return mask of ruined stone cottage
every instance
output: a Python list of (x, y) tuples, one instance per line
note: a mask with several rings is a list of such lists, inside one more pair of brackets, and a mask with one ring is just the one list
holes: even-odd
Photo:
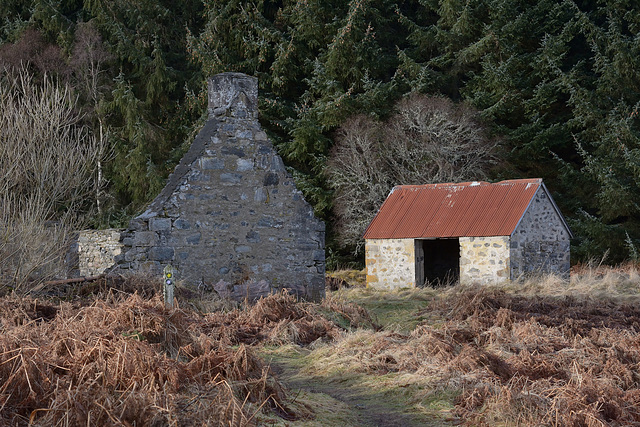
[(323, 222), (315, 218), (312, 207), (306, 202), (258, 121), (258, 90), (256, 78), (237, 73), (222, 73), (208, 80), (208, 120), (193, 142), (189, 150), (171, 175), (165, 187), (145, 211), (130, 222), (129, 229), (121, 233), (122, 252), (114, 258), (119, 272), (140, 271), (159, 275), (168, 263), (177, 268), (178, 278), (188, 286), (211, 286), (224, 297), (253, 298), (285, 288), (306, 299), (320, 300), (324, 295), (325, 254), (324, 249), (325, 227)]
[(442, 284), (459, 281), (463, 283), (498, 283), (516, 279), (528, 273), (555, 273), (568, 278), (570, 267), (570, 229), (541, 179), (520, 179), (495, 183), (477, 182), (398, 186), (393, 189), (364, 234), (366, 258), (367, 282), (369, 286), (388, 289)]

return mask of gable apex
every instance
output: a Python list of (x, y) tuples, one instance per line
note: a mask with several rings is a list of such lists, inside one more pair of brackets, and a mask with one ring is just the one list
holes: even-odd
[(539, 192), (542, 192), (549, 202), (561, 224), (562, 224), (565, 229), (570, 237), (570, 239), (574, 237), (573, 233), (557, 205), (554, 200), (545, 184), (541, 182), (541, 185), (525, 210), (525, 212), (520, 219), (513, 230), (512, 235), (515, 233), (519, 226), (526, 213), (529, 209), (534, 200)]

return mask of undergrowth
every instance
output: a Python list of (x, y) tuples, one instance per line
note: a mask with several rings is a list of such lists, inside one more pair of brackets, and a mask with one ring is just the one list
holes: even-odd
[[(361, 330), (316, 350), (309, 358), (314, 363), (306, 369), (309, 376), (321, 372), (329, 376), (336, 370), (360, 372), (378, 376), (391, 374), (398, 381), (397, 388), (419, 383), (421, 389), (408, 399), (408, 403), (416, 407), (430, 401), (436, 389), (450, 391), (452, 412), (460, 422), (470, 425), (528, 425), (581, 426), (640, 425), (640, 307), (640, 277), (634, 265), (607, 267), (587, 265), (576, 268), (569, 283), (554, 276), (537, 277), (501, 286), (456, 286), (444, 289), (415, 289), (384, 292), (367, 289), (343, 289), (333, 294), (332, 299), (356, 301), (377, 313), (377, 320), (386, 327), (380, 332)], [(403, 329), (384, 321), (392, 317), (417, 320), (417, 326)], [(395, 301), (395, 314), (393, 304), (382, 308), (383, 301)]]
[[(335, 382), (337, 388), (356, 388), (369, 399), (369, 405), (393, 405), (393, 409), (422, 414), (436, 424), (594, 426), (640, 424), (640, 311), (638, 304), (639, 277), (634, 267), (600, 268), (585, 266), (568, 283), (552, 276), (497, 287), (457, 286), (444, 289), (416, 289), (385, 292), (344, 286), (318, 304), (300, 302), (286, 294), (273, 295), (252, 305), (212, 303), (213, 312), (202, 312), (202, 296), (179, 291), (179, 308), (167, 311), (151, 283), (120, 281), (115, 288), (106, 283), (71, 290), (74, 296), (6, 296), (0, 300), (0, 425), (177, 425), (330, 425), (330, 420), (352, 420), (335, 412), (350, 410), (344, 403), (327, 395), (289, 388), (261, 356), (288, 358), (288, 365), (309, 381)], [(314, 408), (314, 397), (324, 399)]]
[[(230, 425), (235, 426), (254, 425), (256, 413), (266, 411), (288, 420), (296, 420), (301, 415), (288, 408), (284, 389), (272, 372), (255, 353), (252, 346), (259, 344), (277, 345), (287, 343), (304, 345), (314, 341), (334, 339), (345, 329), (319, 314), (320, 307), (310, 304), (298, 303), (294, 297), (285, 294), (273, 295), (252, 306), (202, 314), (185, 304), (186, 308), (167, 310), (159, 296), (149, 293), (145, 297), (121, 291), (107, 293), (92, 301), (88, 297), (70, 302), (56, 302), (28, 297), (8, 296), (0, 300), (0, 425), (140, 425)], [(371, 320), (363, 309), (349, 304), (332, 303), (325, 308), (351, 326), (373, 327)]]

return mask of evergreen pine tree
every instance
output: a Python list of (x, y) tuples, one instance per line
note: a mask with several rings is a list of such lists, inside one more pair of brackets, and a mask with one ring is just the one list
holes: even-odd
[(328, 151), (332, 144), (331, 133), (350, 115), (364, 111), (376, 115), (389, 114), (392, 100), (401, 94), (394, 80), (399, 61), (396, 49), (408, 46), (396, 2), (386, 0), (314, 1), (286, 1), (279, 3), (260, 1), (248, 5), (234, 0), (218, 1), (205, 1), (205, 24), (202, 33), (190, 35), (189, 45), (193, 58), (201, 64), (205, 75), (226, 71), (238, 71), (259, 77), (261, 118), (265, 127), (271, 135), (288, 165), (292, 168), (298, 184), (319, 214), (327, 215), (330, 204), (330, 193), (322, 175)]
[(612, 262), (626, 257), (625, 240), (636, 242), (638, 238), (637, 181), (636, 177), (638, 81), (633, 70), (638, 70), (638, 9), (614, 0), (599, 2), (499, 0), (481, 0), (462, 4), (454, 1), (441, 3), (437, 37), (444, 42), (441, 56), (422, 64), (423, 69), (433, 70), (436, 63), (452, 76), (452, 95), (458, 87), (460, 94), (481, 109), (484, 118), (494, 123), (495, 131), (508, 137), (510, 167), (506, 168), (501, 177), (538, 176), (545, 178), (578, 235), (576, 255), (581, 258), (600, 255), (608, 251)]

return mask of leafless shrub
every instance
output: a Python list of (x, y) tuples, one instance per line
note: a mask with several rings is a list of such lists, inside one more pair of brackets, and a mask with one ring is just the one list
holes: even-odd
[(334, 206), (338, 236), (344, 244), (360, 246), (362, 242), (361, 236), (391, 189), (396, 185), (422, 184), (485, 179), (489, 168), (496, 159), (497, 142), (489, 138), (477, 118), (476, 112), (464, 105), (457, 105), (448, 99), (421, 95), (414, 95), (401, 101), (396, 107), (397, 112), (386, 122), (382, 123), (365, 116), (357, 116), (346, 122), (338, 131), (336, 143), (327, 166), (326, 172), (330, 183), (335, 190)]
[[(89, 114), (95, 121), (98, 141), (103, 150), (108, 150), (108, 127), (106, 123), (106, 115), (103, 103), (103, 94), (107, 89), (105, 76), (106, 72), (105, 65), (112, 57), (104, 46), (100, 34), (91, 21), (84, 23), (79, 23), (76, 30), (71, 65), (82, 92), (90, 105)], [(99, 154), (96, 164), (97, 168), (97, 177), (94, 191), (98, 214), (102, 213), (102, 200), (104, 196), (102, 189), (104, 185), (103, 174), (103, 164), (102, 159), (110, 158), (113, 154), (111, 151), (103, 152)]]
[(334, 210), (336, 217), (335, 225), (340, 240), (345, 244), (359, 244), (361, 235), (393, 185), (393, 180), (384, 166), (384, 154), (380, 134), (382, 125), (365, 116), (358, 116), (349, 120), (340, 128), (336, 143), (327, 166), (327, 172), (330, 184), (335, 189)]
[(77, 112), (75, 100), (68, 87), (57, 83), (45, 76), (41, 84), (35, 84), (30, 74), (23, 70), (14, 75), (5, 72), (0, 78), (0, 260), (2, 267), (2, 285), (23, 291), (28, 284), (60, 273), (70, 231), (78, 228), (83, 218), (81, 213), (86, 211), (86, 198), (95, 187), (95, 171), (97, 162), (104, 151), (102, 146), (81, 123), (82, 116)]
[(53, 44), (48, 43), (37, 29), (29, 28), (23, 32), (18, 40), (14, 43), (7, 43), (0, 46), (0, 70), (4, 68), (15, 70), (19, 70), (24, 67), (28, 67), (32, 71), (39, 73), (42, 76), (48, 73), (54, 73), (58, 76), (65, 79), (69, 76), (70, 70), (59, 47)]

